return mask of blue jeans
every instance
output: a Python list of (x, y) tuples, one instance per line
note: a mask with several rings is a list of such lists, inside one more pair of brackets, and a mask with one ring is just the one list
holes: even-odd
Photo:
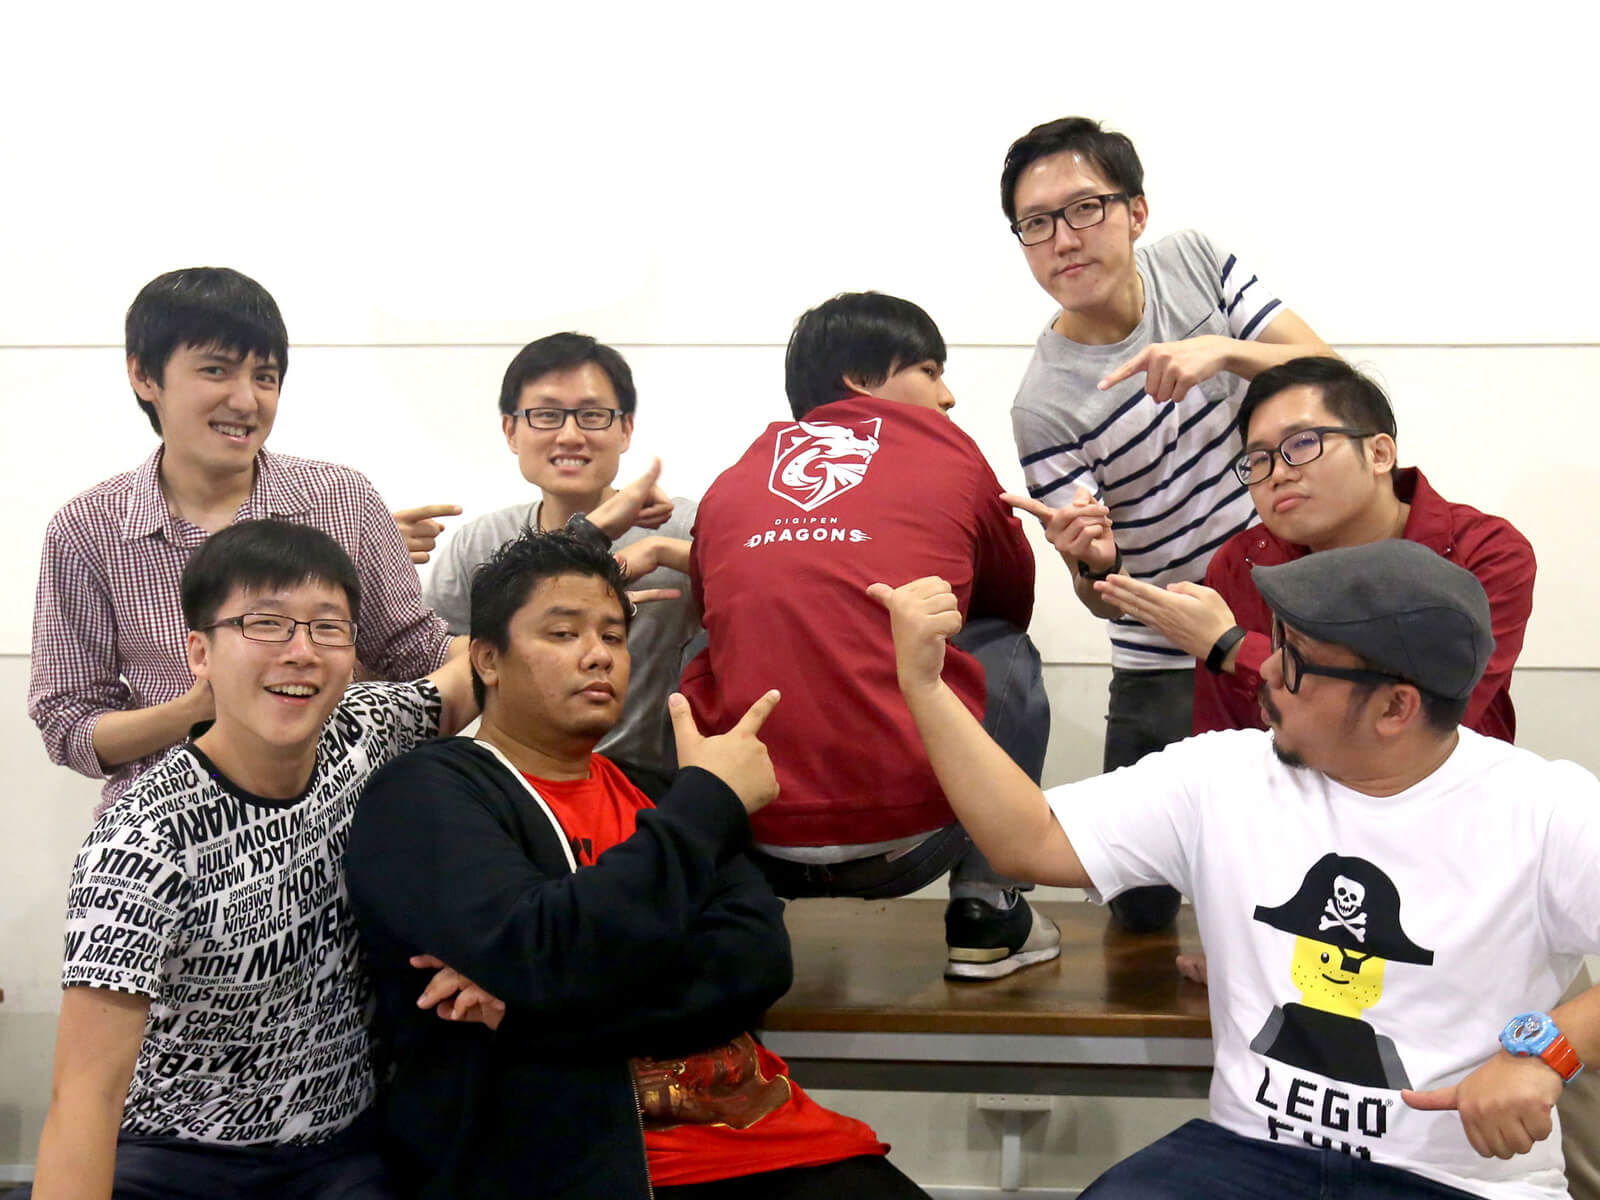
[(1319, 1149), (1243, 1137), (1206, 1120), (1196, 1119), (1109, 1169), (1081, 1194), (1081, 1200), (1401, 1200), (1472, 1200), (1470, 1194), (1407, 1172), (1332, 1149)]
[[(828, 865), (798, 864), (753, 851), (749, 854), (780, 897), (791, 898), (842, 896), (878, 899), (907, 895), (949, 873), (952, 884), (967, 883), (1026, 889), (1033, 887), (997, 874), (958, 823), (934, 833), (912, 851), (891, 859), (881, 855)], [(951, 642), (975, 657), (984, 670), (986, 686), (984, 728), (1036, 784), (1041, 777), (1049, 737), (1050, 717), (1039, 654), (1025, 631), (997, 618), (970, 620)]]

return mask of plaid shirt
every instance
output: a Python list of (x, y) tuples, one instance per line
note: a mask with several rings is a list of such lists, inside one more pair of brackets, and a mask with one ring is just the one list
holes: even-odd
[[(195, 683), (185, 653), (187, 630), (180, 608), (180, 577), (187, 559), (208, 535), (170, 512), (158, 484), (159, 448), (139, 468), (106, 481), (73, 499), (55, 514), (46, 531), (34, 616), (28, 712), (40, 729), (51, 759), (92, 777), (105, 775), (93, 747), (93, 731), (101, 713), (147, 707), (177, 699)], [(362, 590), (356, 649), (361, 664), (381, 678), (407, 681), (427, 675), (443, 664), (450, 636), (445, 624), (422, 605), (417, 574), (391, 515), (375, 488), (361, 473), (347, 467), (263, 452), (258, 453), (253, 486), (235, 521), (278, 516), (319, 528), (339, 542), (358, 567)], [(165, 751), (116, 768), (103, 788), (102, 810)]]

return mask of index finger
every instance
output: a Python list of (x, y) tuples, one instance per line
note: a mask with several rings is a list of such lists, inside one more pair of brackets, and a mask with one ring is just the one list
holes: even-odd
[(1035, 498), (1007, 492), (1001, 494), (1000, 499), (1013, 508), (1027, 512), (1041, 520), (1047, 523), (1055, 514), (1055, 510)]
[(447, 504), (431, 504), (403, 510), (397, 510), (393, 515), (396, 520), (411, 523), (421, 520), (445, 516), (459, 515), (464, 511), (459, 505)]
[(747, 711), (732, 732), (740, 732), (753, 736), (758, 732), (780, 700), (780, 692), (776, 689), (771, 689), (759, 698)]
[(1150, 350), (1148, 346), (1133, 358), (1115, 368), (1099, 381), (1098, 388), (1103, 390), (1123, 380), (1136, 373), (1146, 370)]
[(1402, 1100), (1409, 1108), (1425, 1111), (1455, 1110), (1457, 1106), (1457, 1089), (1454, 1085), (1421, 1093), (1406, 1088), (1401, 1091)]

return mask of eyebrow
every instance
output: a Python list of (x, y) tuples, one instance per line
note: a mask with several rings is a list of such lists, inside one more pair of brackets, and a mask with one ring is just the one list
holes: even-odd
[[(591, 610), (583, 608), (566, 606), (553, 606), (543, 611), (541, 619), (577, 619), (586, 616)], [(624, 623), (620, 615), (614, 616), (606, 614), (601, 617), (602, 623), (620, 625)]]

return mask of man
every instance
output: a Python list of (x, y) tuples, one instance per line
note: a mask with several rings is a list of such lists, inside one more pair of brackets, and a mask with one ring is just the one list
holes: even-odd
[(215, 721), (203, 735), (168, 752), (106, 811), (86, 840), (72, 875), (52, 1099), (39, 1148), (34, 1195), (40, 1200), (69, 1198), (379, 1198), (391, 1195), (362, 1115), (374, 1098), (366, 1015), (370, 994), (339, 862), (357, 799), (369, 775), (386, 760), (439, 733), (453, 733), (475, 714), (464, 657), (415, 684), (347, 684), (356, 662), (362, 587), (357, 569), (332, 537), (303, 525), (268, 520), (238, 522), (208, 538), (188, 559), (181, 586), (188, 664), (215, 700)]
[(1489, 603), (1473, 575), (1416, 542), (1388, 539), (1253, 570), (1253, 580), (1275, 615), (1274, 652), (1262, 665), (1261, 705), (1271, 729), (1200, 735), (1108, 775), (1042, 793), (1013, 768), (939, 679), (943, 640), (960, 624), (948, 585), (934, 578), (872, 592), (891, 609), (902, 690), (952, 805), (998, 868), (1045, 883), (1093, 888), (1101, 897), (1164, 880), (1192, 897), (1211, 963), (1211, 1019), (1216, 1056), (1209, 1122), (1193, 1122), (1108, 1171), (1085, 1199), (1299, 1195), (1339, 1197), (1565, 1197), (1552, 1108), (1579, 1064), (1600, 1054), (1600, 990), (1550, 1010), (1600, 936), (1600, 782), (1573, 763), (1555, 763), (1457, 726), (1493, 651)]
[[(1239, 450), (1232, 423), (1247, 380), (1268, 366), (1305, 354), (1332, 353), (1303, 320), (1282, 305), (1252, 272), (1202, 234), (1188, 230), (1136, 248), (1149, 217), (1140, 160), (1129, 138), (1073, 116), (1037, 126), (1010, 146), (1001, 175), (1002, 206), (1034, 279), (1060, 308), (1041, 334), (1012, 410), (1015, 439), (1032, 501), (1016, 502), (1046, 521), (1086, 609), (1110, 621), (1112, 669), (1103, 769), (1126, 765), (1190, 732), (1193, 664), (1187, 651), (1117, 610), (1092, 588), (1096, 581), (1118, 572), (1158, 583), (1201, 579), (1212, 550), (1253, 521), (1249, 499), (1229, 469)], [(1145, 931), (1170, 924), (1179, 900), (1169, 889), (1121, 896), (1112, 911), (1129, 928)]]
[(992, 979), (1059, 954), (1059, 933), (976, 853), (948, 807), (895, 692), (893, 660), (883, 639), (883, 616), (862, 592), (878, 576), (912, 578), (928, 562), (954, 581), (963, 610), (975, 622), (946, 668), (954, 689), (1036, 779), (1042, 768), (1049, 721), (1038, 656), (1025, 634), (1033, 603), (1034, 559), (1018, 523), (998, 497), (998, 484), (977, 446), (946, 415), (955, 400), (942, 380), (946, 344), (928, 314), (908, 301), (871, 292), (837, 296), (800, 317), (788, 346), (786, 372), (793, 421), (773, 423), (709, 489), (699, 509), (690, 575), (710, 642), (684, 671), (682, 687), (702, 728), (726, 731), (766, 686), (777, 685), (788, 698), (766, 729), (782, 792), (755, 820), (756, 860), (781, 896), (849, 895), (876, 898), (906, 894), (951, 872), (947, 977)]
[(1097, 586), (1105, 598), (1207, 665), (1195, 675), (1194, 731), (1264, 727), (1257, 700), (1261, 664), (1270, 654), (1271, 611), (1250, 580), (1250, 568), (1291, 561), (1309, 553), (1397, 536), (1420, 543), (1474, 574), (1489, 597), (1495, 652), (1469, 701), (1462, 724), (1486, 735), (1514, 741), (1516, 719), (1508, 688), (1532, 607), (1535, 561), (1530, 543), (1507, 521), (1440, 498), (1418, 469), (1398, 469), (1395, 419), (1387, 396), (1375, 382), (1337, 358), (1303, 358), (1266, 370), (1253, 381), (1240, 408), (1240, 429), (1246, 448), (1233, 466), (1239, 481), (1247, 486), (1262, 524), (1235, 535), (1211, 560), (1204, 587), (1184, 582), (1161, 588), (1125, 577), (1113, 577)]
[[(635, 427), (637, 398), (631, 370), (617, 350), (581, 333), (558, 333), (530, 343), (513, 358), (504, 375), (499, 400), (502, 433), (525, 479), (539, 490), (538, 498), (489, 513), (463, 525), (447, 544), (424, 587), (424, 598), (458, 635), (469, 632), (471, 573), (501, 545), (528, 530), (560, 530), (575, 514), (592, 514), (618, 492), (613, 486), (621, 455), (629, 448)], [(675, 769), (664, 702), (677, 681), (684, 648), (700, 628), (688, 598), (688, 579), (678, 570), (643, 563), (644, 570), (629, 573), (629, 587), (651, 590), (674, 589), (676, 595), (641, 606), (630, 628), (630, 653), (636, 669), (622, 718), (599, 746), (647, 795), (660, 796)], [(665, 505), (648, 501), (631, 528), (625, 524), (613, 547), (635, 559), (650, 552), (651, 529), (672, 540), (687, 538), (694, 524), (695, 502), (675, 497)]]
[[(378, 990), (379, 1018), (393, 1062), (383, 1116), (391, 1167), (408, 1195), (433, 1198), (537, 1195), (550, 1198), (699, 1197), (923, 1196), (889, 1164), (870, 1128), (816, 1106), (747, 1032), (789, 985), (792, 970), (779, 902), (740, 852), (749, 841), (749, 817), (777, 792), (771, 764), (757, 735), (779, 696), (766, 692), (728, 735), (702, 739), (679, 698), (672, 713), (683, 769), (656, 806), (594, 748), (621, 716), (629, 683), (628, 611), (618, 567), (597, 539), (530, 531), (496, 551), (474, 577), (471, 605), (473, 687), (484, 705), (477, 740), (437, 741), (393, 763), (372, 781), (352, 833), (345, 864)], [(419, 1008), (420, 966), (440, 959), (460, 973), (459, 991), (429, 989)], [(443, 1021), (424, 1009), (444, 996)]]
[(210, 689), (190, 672), (179, 595), (181, 570), (207, 537), (237, 521), (277, 516), (319, 528), (334, 538), (355, 562), (362, 582), (356, 655), (366, 671), (387, 679), (417, 679), (442, 665), (451, 646), (448, 630), (422, 605), (416, 575), (381, 497), (363, 475), (346, 467), (270, 453), (263, 446), (273, 427), (287, 361), (287, 334), (278, 308), (264, 287), (226, 268), (193, 268), (164, 274), (143, 287), (126, 313), (127, 372), (138, 403), (162, 442), (140, 466), (82, 493), (56, 513), (46, 531), (35, 607), (28, 707), (52, 760), (92, 777), (106, 776), (101, 810), (215, 710)]

